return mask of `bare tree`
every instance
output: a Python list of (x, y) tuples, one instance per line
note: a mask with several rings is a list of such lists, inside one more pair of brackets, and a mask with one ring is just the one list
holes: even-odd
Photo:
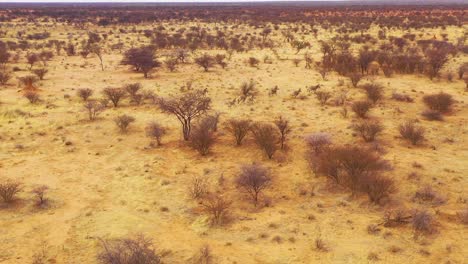
[(182, 129), (184, 140), (189, 140), (192, 126), (192, 121), (210, 109), (211, 105), (211, 99), (206, 95), (206, 91), (202, 90), (194, 90), (180, 96), (172, 98), (167, 99), (159, 98), (158, 102), (160, 107), (162, 111), (175, 115), (182, 125)]
[(251, 197), (255, 206), (257, 206), (258, 202), (258, 196), (262, 191), (270, 186), (272, 178), (268, 169), (263, 166), (259, 164), (253, 164), (251, 165), (243, 165), (239, 174), (236, 179), (236, 183), (238, 187), (239, 187), (249, 194)]
[(114, 121), (120, 130), (121, 133), (126, 133), (128, 130), (128, 126), (135, 121), (135, 118), (131, 116), (125, 115), (120, 115), (115, 118)]

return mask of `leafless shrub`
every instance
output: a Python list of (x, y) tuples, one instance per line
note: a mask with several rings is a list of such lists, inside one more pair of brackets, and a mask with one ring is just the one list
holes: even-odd
[(215, 140), (214, 133), (212, 128), (209, 122), (203, 120), (200, 122), (194, 127), (190, 136), (190, 143), (191, 147), (197, 150), (203, 156), (208, 154), (211, 147), (214, 144)]
[(46, 204), (48, 200), (45, 196), (47, 192), (49, 189), (49, 187), (45, 185), (41, 185), (34, 188), (31, 192), (36, 196), (38, 200), (37, 202), (37, 206), (42, 206)]
[(257, 123), (252, 126), (251, 130), (254, 137), (256, 143), (267, 155), (270, 160), (276, 151), (277, 147), (276, 143), (278, 142), (278, 137), (276, 128), (273, 125), (265, 123)]
[(134, 239), (127, 238), (108, 241), (101, 240), (102, 249), (97, 258), (99, 263), (106, 264), (158, 264), (162, 262), (160, 257), (153, 248), (152, 241), (142, 235), (139, 235)]
[(236, 143), (237, 147), (238, 146), (242, 145), (243, 140), (250, 130), (251, 126), (251, 120), (245, 119), (231, 119), (230, 121), (229, 119), (227, 126), (227, 130), (234, 136)]
[(0, 64), (0, 85), (6, 85), (9, 80), (10, 80), (12, 76), (11, 71), (5, 66), (1, 66)]
[(292, 61), (296, 68), (297, 67), (298, 67), (302, 60), (298, 58), (294, 58)]
[(410, 141), (413, 145), (417, 145), (418, 144), (424, 140), (424, 135), (425, 131), (423, 127), (418, 126), (412, 121), (408, 121), (403, 124), (399, 126), (399, 131), (401, 136), (405, 139)]
[(379, 121), (364, 121), (357, 124), (353, 125), (353, 130), (361, 136), (366, 142), (370, 142), (374, 141), (376, 136), (381, 132), (383, 131), (383, 127), (380, 123)]
[(375, 103), (383, 98), (383, 86), (379, 84), (371, 83), (370, 84), (366, 84), (361, 87), (366, 91), (368, 99), (374, 103)]
[(176, 69), (178, 65), (178, 60), (175, 58), (171, 58), (167, 59), (164, 63), (167, 68), (170, 72), (174, 72)]
[(39, 68), (41, 69), (37, 69), (33, 70), (33, 73), (41, 80), (43, 80), (48, 71), (48, 70), (44, 68)]
[(445, 199), (434, 190), (431, 186), (427, 185), (417, 190), (414, 196), (414, 200), (422, 202), (428, 202), (433, 204), (434, 205), (440, 205), (445, 203)]
[(356, 115), (361, 118), (367, 118), (367, 114), (370, 109), (371, 109), (372, 105), (369, 101), (356, 101), (352, 104), (351, 108)]
[(151, 138), (156, 140), (157, 146), (160, 146), (162, 138), (167, 132), (166, 128), (157, 122), (153, 121), (154, 122), (150, 122), (146, 127), (146, 135)]
[(430, 234), (434, 232), (435, 231), (434, 222), (433, 216), (426, 211), (415, 211), (412, 216), (412, 225), (415, 232), (415, 238), (419, 237), (419, 235), (424, 234)]
[(141, 90), (142, 86), (140, 83), (133, 83), (129, 84), (126, 84), (124, 87), (125, 91), (129, 94), (132, 100), (133, 100), (138, 96), (138, 92)]
[(114, 107), (118, 107), (118, 105), (121, 99), (124, 98), (125, 94), (125, 90), (120, 88), (105, 88), (103, 91), (104, 96), (113, 103)]
[(165, 112), (170, 113), (176, 116), (180, 122), (182, 126), (184, 140), (189, 140), (192, 127), (192, 121), (210, 109), (211, 103), (211, 99), (206, 95), (206, 91), (200, 90), (194, 90), (175, 98), (166, 99), (160, 98), (158, 102), (161, 109)]
[(77, 94), (82, 100), (86, 102), (91, 95), (93, 94), (93, 90), (89, 88), (80, 88), (79, 90), (78, 88)]
[(23, 96), (27, 99), (28, 99), (31, 104), (34, 104), (38, 102), (40, 98), (39, 94), (37, 92), (33, 91), (26, 91)]
[(226, 219), (228, 215), (229, 209), (231, 205), (231, 202), (227, 200), (223, 197), (219, 195), (211, 195), (203, 199), (201, 203), (206, 213), (210, 214), (212, 224), (215, 225), (221, 225)]
[(9, 203), (13, 202), (16, 195), (17, 194), (22, 191), (21, 183), (12, 181), (7, 181), (3, 183), (0, 183), (0, 196), (3, 200), (5, 203)]
[(284, 149), (285, 144), (287, 135), (292, 131), (290, 130), (292, 130), (288, 120), (280, 116), (274, 122), (280, 133), (280, 143), (281, 149)]
[(100, 113), (105, 109), (105, 106), (100, 102), (93, 100), (89, 100), (84, 103), (84, 107), (87, 111), (89, 120), (91, 121), (95, 120)]
[(253, 164), (251, 165), (243, 165), (239, 174), (236, 179), (236, 183), (238, 187), (242, 189), (250, 195), (252, 199), (255, 206), (257, 206), (258, 202), (258, 196), (262, 191), (270, 186), (272, 178), (268, 169), (263, 166), (259, 164)]
[(368, 196), (370, 201), (376, 204), (381, 204), (383, 199), (389, 197), (390, 194), (395, 191), (395, 187), (394, 182), (391, 178), (376, 174), (372, 174), (374, 175), (367, 176), (362, 184), (363, 186), (363, 190)]
[(23, 85), (25, 90), (34, 90), (37, 88), (33, 85), (38, 81), (38, 78), (36, 76), (32, 75), (28, 75), (26, 76), (20, 77), (18, 78), (20, 83)]
[(135, 121), (135, 118), (124, 114), (124, 115), (117, 116), (114, 120), (121, 133), (126, 133), (130, 124)]
[(449, 112), (454, 102), (451, 95), (443, 92), (441, 92), (437, 94), (427, 95), (423, 97), (423, 101), (429, 108), (429, 109), (441, 112), (441, 113), (445, 113)]
[(330, 92), (322, 91), (316, 91), (315, 94), (321, 105), (324, 106), (331, 97), (332, 96)]
[(327, 133), (322, 132), (318, 132), (305, 136), (305, 140), (309, 147), (312, 149), (315, 154), (319, 154), (320, 153), (329, 146), (331, 145), (331, 136)]
[(243, 102), (247, 101), (247, 100), (251, 102), (255, 100), (256, 96), (258, 95), (258, 91), (256, 87), (255, 82), (252, 80), (248, 81), (250, 82), (245, 82), (241, 85), (240, 89), (240, 93), (239, 102)]
[(188, 189), (190, 197), (194, 199), (198, 199), (202, 198), (208, 194), (209, 190), (209, 186), (208, 181), (206, 177), (195, 176), (191, 181), (191, 182)]
[(205, 53), (202, 56), (195, 58), (195, 63), (202, 67), (206, 73), (207, 72), (208, 72), (210, 67), (213, 67), (215, 63), (215, 61), (214, 57)]

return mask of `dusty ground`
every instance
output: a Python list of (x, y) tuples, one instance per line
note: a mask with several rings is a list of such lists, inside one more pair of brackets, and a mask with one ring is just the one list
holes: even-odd
[[(0, 177), (19, 180), (25, 188), (14, 205), (0, 208), (0, 263), (31, 263), (32, 255), (44, 250), (49, 263), (95, 263), (100, 238), (115, 238), (142, 233), (152, 238), (165, 263), (187, 263), (202, 245), (210, 245), (216, 263), (369, 263), (369, 253), (377, 253), (381, 263), (467, 263), (467, 228), (457, 220), (456, 213), (466, 207), (468, 180), (468, 125), (467, 94), (462, 81), (430, 80), (425, 76), (399, 75), (387, 79), (381, 75), (370, 78), (386, 86), (385, 98), (369, 115), (381, 120), (386, 128), (379, 141), (386, 149), (385, 157), (395, 166), (390, 175), (397, 181), (398, 191), (392, 198), (392, 202), (384, 207), (369, 204), (366, 197), (351, 198), (348, 191), (334, 189), (325, 178), (313, 176), (305, 160), (304, 134), (325, 131), (332, 134), (335, 143), (360, 142), (349, 127), (356, 120), (352, 112), (346, 119), (341, 116), (337, 107), (320, 105), (312, 94), (303, 100), (290, 98), (292, 91), (311, 85), (320, 83), (335, 95), (342, 90), (349, 90), (350, 99), (364, 98), (363, 90), (352, 88), (347, 78), (343, 86), (339, 86), (339, 76), (333, 73), (324, 82), (317, 71), (293, 66), (290, 60), (298, 55), (289, 46), (278, 48), (281, 60), (276, 59), (270, 50), (256, 50), (242, 54), (235, 53), (225, 71), (217, 67), (206, 73), (193, 64), (183, 65), (174, 73), (159, 68), (149, 80), (119, 64), (123, 55), (108, 50), (104, 55), (105, 70), (101, 71), (97, 57), (55, 56), (48, 66), (49, 72), (45, 80), (38, 83), (43, 101), (33, 106), (23, 97), (15, 79), (0, 90)], [(286, 152), (278, 152), (273, 160), (267, 160), (249, 136), (245, 145), (237, 148), (221, 124), (217, 141), (210, 155), (203, 157), (183, 144), (178, 121), (151, 104), (133, 106), (126, 99), (120, 108), (109, 108), (94, 122), (89, 122), (75, 90), (85, 87), (93, 88), (97, 98), (102, 88), (137, 82), (163, 96), (179, 93), (179, 88), (190, 79), (196, 88), (208, 88), (214, 110), (221, 112), (221, 123), (231, 117), (246, 117), (267, 122), (279, 115), (287, 116), (292, 121), (293, 131)], [(220, 227), (209, 227), (206, 215), (199, 212), (197, 202), (188, 197), (187, 189), (193, 175), (206, 175), (215, 189), (219, 189), (218, 178), (225, 177), (224, 189), (233, 202), (230, 224)], [(241, 165), (254, 161), (261, 162), (272, 169), (275, 175), (273, 187), (264, 193), (272, 202), (271, 207), (254, 209), (245, 196), (236, 191), (232, 180)], [(381, 223), (384, 211), (401, 206), (412, 208), (427, 208), (438, 220), (438, 233), (415, 240), (411, 227), (384, 228), (376, 235), (368, 234), (367, 225)], [(424, 107), (421, 99), (423, 95), (440, 91), (448, 92), (457, 100), (453, 113), (442, 122), (425, 121), (419, 116)], [(427, 131), (427, 139), (421, 147), (411, 147), (398, 137), (398, 126), (403, 120), (418, 118)], [(226, 105), (237, 95), (239, 84), (252, 78), (258, 85), (260, 95), (254, 104)], [(150, 140), (145, 136), (144, 127), (150, 120), (158, 120), (170, 129), (161, 148), (148, 148)], [(426, 184), (430, 185), (448, 200), (444, 205), (436, 206), (412, 202), (412, 197), (417, 189)], [(30, 189), (39, 184), (48, 184), (50, 204), (46, 209), (36, 209)], [(120, 112), (136, 117), (128, 134), (119, 134), (113, 120)], [(79, 39), (85, 36), (85, 31), (63, 26), (54, 27), (51, 38), (67, 40), (67, 32)], [(272, 64), (260, 63), (258, 69), (246, 65), (245, 61), (250, 55), (261, 59), (265, 53), (274, 58)], [(415, 103), (402, 103), (389, 99), (393, 90), (410, 95), (415, 99)], [(140, 43), (134, 34), (121, 34), (127, 46)], [(314, 244), (317, 238), (324, 239), (329, 252), (316, 251)], [(449, 37), (455, 39), (463, 32), (463, 28), (448, 28)], [(451, 60), (449, 66), (453, 69), (468, 58), (461, 56)], [(24, 70), (14, 74), (21, 76), (27, 74), (27, 65), (23, 59), (16, 65)], [(319, 58), (317, 39), (310, 37), (313, 46), (309, 51)], [(40, 32), (43, 27), (25, 24), (17, 28)], [(267, 90), (276, 85), (280, 88), (278, 96), (269, 97)], [(327, 39), (329, 33), (321, 32), (318, 39)], [(443, 30), (425, 30), (431, 36)], [(419, 176), (413, 180), (407, 176), (414, 172)], [(391, 252), (392, 247), (399, 247), (401, 251)], [(415, 168), (413, 162), (421, 164), (423, 168)], [(274, 32), (272, 38), (280, 38), (280, 34)], [(116, 41), (115, 36), (109, 36), (109, 42)], [(223, 51), (209, 51), (215, 54)]]

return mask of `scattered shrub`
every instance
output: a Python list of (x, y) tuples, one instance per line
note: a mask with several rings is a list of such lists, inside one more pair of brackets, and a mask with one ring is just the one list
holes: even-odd
[(395, 191), (394, 181), (388, 177), (376, 174), (366, 177), (363, 184), (363, 190), (368, 196), (370, 201), (379, 205), (385, 197), (386, 199), (391, 193)]
[(237, 147), (238, 146), (242, 145), (243, 140), (250, 130), (251, 126), (251, 121), (247, 119), (231, 119), (230, 121), (229, 119), (227, 126), (227, 130), (234, 136), (236, 143)]
[(267, 155), (270, 160), (276, 152), (277, 148), (276, 142), (278, 142), (278, 138), (277, 131), (274, 126), (270, 124), (261, 123), (257, 123), (252, 126), (251, 130), (254, 137), (256, 143)]
[(370, 142), (374, 141), (376, 136), (381, 132), (383, 131), (383, 126), (381, 125), (379, 121), (364, 121), (357, 124), (353, 125), (353, 130), (361, 136), (366, 142)]
[(191, 133), (190, 138), (190, 143), (191, 147), (197, 150), (203, 156), (208, 154), (211, 147), (214, 143), (215, 142), (214, 133), (212, 128), (209, 123), (203, 120), (201, 122), (194, 127)]
[(252, 80), (248, 81), (250, 82), (245, 82), (241, 85), (240, 89), (240, 93), (239, 102), (244, 102), (247, 100), (251, 102), (254, 101), (255, 97), (258, 95), (258, 91), (256, 88), (255, 82)]
[(209, 68), (213, 67), (216, 61), (215, 61), (214, 57), (205, 53), (202, 56), (195, 58), (195, 63), (202, 67), (206, 73), (207, 72), (209, 71)]
[(394, 92), (393, 94), (392, 92), (392, 99), (399, 101), (406, 102), (412, 102), (415, 100), (408, 95), (398, 93)]
[(197, 176), (192, 179), (188, 189), (190, 197), (194, 199), (197, 199), (205, 197), (208, 193), (209, 191), (209, 185), (206, 177), (203, 177)]
[(315, 94), (321, 105), (324, 106), (331, 97), (332, 96), (330, 92), (322, 91), (316, 91)]
[(125, 90), (124, 90), (120, 88), (113, 88), (107, 87), (109, 88), (105, 88), (103, 91), (104, 96), (113, 103), (114, 107), (118, 107), (118, 105), (122, 98), (124, 98), (125, 94)]
[(418, 126), (412, 121), (408, 121), (403, 124), (399, 126), (399, 131), (401, 136), (405, 139), (410, 141), (413, 145), (417, 145), (418, 144), (424, 140), (424, 135), (425, 131), (423, 127)]
[(284, 149), (285, 144), (287, 135), (292, 131), (290, 130), (292, 130), (288, 120), (281, 116), (274, 121), (276, 122), (274, 122), (280, 133), (280, 139), (279, 137), (281, 149)]
[(329, 146), (331, 145), (331, 136), (327, 133), (322, 132), (318, 132), (305, 136), (305, 140), (308, 145), (313, 151), (316, 155), (320, 153)]
[(0, 196), (3, 200), (5, 203), (9, 203), (13, 202), (15, 197), (18, 193), (22, 191), (22, 188), (20, 183), (11, 181), (6, 181), (8, 182), (0, 183)]
[(88, 117), (90, 121), (91, 121), (95, 120), (98, 115), (105, 109), (105, 105), (104, 105), (100, 102), (93, 100), (89, 100), (84, 103), (84, 107), (88, 112)]
[(243, 165), (239, 174), (236, 179), (236, 183), (238, 187), (242, 189), (250, 195), (252, 199), (255, 206), (257, 206), (258, 202), (258, 196), (262, 191), (270, 186), (272, 178), (268, 169), (263, 166), (259, 164), (253, 164), (251, 165)]
[(128, 127), (131, 123), (135, 121), (135, 118), (131, 116), (125, 115), (120, 115), (114, 119), (114, 121), (120, 130), (121, 133), (125, 133), (128, 131)]
[(45, 185), (40, 185), (42, 186), (38, 186), (33, 189), (32, 192), (36, 197), (38, 199), (37, 204), (37, 206), (42, 206), (46, 204), (48, 199), (45, 196), (49, 188), (49, 187)]
[(78, 88), (77, 94), (85, 103), (93, 93), (93, 90), (89, 88), (80, 88), (79, 90)]
[(166, 128), (161, 125), (157, 122), (156, 122), (152, 121), (154, 122), (149, 123), (146, 128), (146, 135), (151, 138), (156, 140), (157, 146), (160, 146), (162, 138), (167, 132)]
[(372, 83), (370, 84), (364, 84), (362, 88), (366, 91), (368, 99), (374, 103), (375, 103), (383, 98), (383, 88), (380, 84), (376, 84)]
[(433, 216), (426, 211), (415, 211), (412, 216), (412, 225), (415, 232), (415, 238), (419, 237), (419, 235), (424, 234), (430, 234), (434, 232), (435, 231), (434, 222)]
[(445, 113), (450, 111), (450, 109), (454, 102), (451, 95), (443, 92), (441, 92), (437, 94), (427, 95), (423, 97), (423, 101), (429, 108), (429, 109), (441, 112), (441, 113)]
[(162, 263), (160, 257), (153, 248), (152, 241), (142, 235), (138, 235), (135, 239), (125, 238), (111, 241), (107, 241), (101, 240), (102, 251), (97, 256), (99, 263), (106, 264), (157, 264)]
[(27, 99), (28, 99), (31, 104), (34, 104), (38, 102), (40, 98), (39, 94), (37, 92), (33, 91), (26, 91), (23, 96)]
[(371, 108), (372, 106), (372, 104), (368, 101), (356, 101), (352, 104), (351, 108), (356, 115), (361, 118), (367, 118), (367, 114)]
[(210, 215), (212, 224), (215, 225), (219, 225), (223, 223), (226, 219), (228, 215), (230, 206), (231, 206), (231, 202), (227, 200), (223, 197), (220, 195), (210, 195), (208, 196), (202, 200), (201, 204), (206, 212)]

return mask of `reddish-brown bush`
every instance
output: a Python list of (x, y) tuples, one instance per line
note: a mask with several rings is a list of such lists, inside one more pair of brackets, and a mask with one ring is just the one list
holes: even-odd
[(355, 86), (355, 89), (358, 85), (358, 84), (362, 78), (362, 75), (361, 74), (357, 72), (352, 72), (354, 73), (350, 73), (349, 76), (351, 82), (354, 88)]
[(220, 195), (209, 195), (204, 199), (202, 200), (201, 204), (203, 207), (204, 211), (210, 215), (212, 224), (215, 225), (221, 225), (227, 219), (231, 202), (227, 200), (227, 199)]
[(243, 140), (250, 130), (251, 126), (251, 120), (245, 119), (231, 119), (230, 121), (229, 119), (227, 126), (227, 130), (234, 136), (236, 143), (237, 147), (238, 146), (242, 145)]
[(103, 91), (104, 96), (113, 103), (114, 107), (118, 107), (119, 102), (124, 98), (125, 94), (125, 90), (121, 88), (113, 88), (107, 87), (109, 88), (105, 88)]
[(292, 129), (289, 123), (289, 120), (286, 119), (281, 116), (278, 118), (277, 118), (274, 122), (280, 134), (280, 139), (279, 137), (281, 149), (284, 149), (286, 140), (288, 138), (286, 138), (291, 131)]
[(367, 114), (371, 108), (373, 104), (366, 100), (362, 101), (357, 101), (353, 102), (351, 108), (356, 115), (361, 118), (367, 118)]
[(89, 100), (84, 103), (84, 107), (87, 111), (89, 120), (91, 121), (95, 120), (100, 113), (105, 109), (105, 107), (101, 102), (94, 100)]
[(6, 181), (8, 182), (0, 183), (0, 196), (3, 200), (5, 203), (9, 203), (13, 202), (15, 197), (18, 193), (22, 191), (22, 188), (20, 183), (11, 181)]
[(214, 57), (205, 53), (199, 57), (195, 58), (195, 63), (202, 67), (206, 73), (207, 72), (209, 71), (209, 68), (213, 67), (215, 63), (216, 62)]
[(157, 122), (153, 121), (154, 122), (150, 122), (145, 129), (146, 131), (146, 135), (151, 138), (156, 140), (157, 146), (160, 146), (161, 144), (162, 138), (167, 132), (166, 128)]
[(128, 130), (129, 125), (135, 121), (135, 118), (131, 116), (125, 115), (120, 115), (114, 119), (114, 121), (119, 129), (121, 133), (126, 133)]
[(192, 131), (190, 137), (190, 146), (198, 151), (203, 156), (208, 154), (211, 147), (214, 143), (215, 141), (214, 132), (209, 122), (205, 121), (205, 119), (204, 119), (195, 126)]
[(424, 140), (424, 135), (425, 131), (423, 127), (418, 126), (412, 121), (408, 121), (403, 124), (399, 126), (399, 131), (401, 136), (405, 139), (410, 141), (413, 145), (417, 145), (418, 144)]
[(271, 183), (272, 179), (271, 175), (269, 170), (263, 166), (259, 164), (254, 164), (250, 165), (245, 165), (241, 167), (241, 171), (236, 179), (236, 183), (238, 187), (242, 189), (250, 195), (255, 206), (257, 206), (259, 194), (265, 189), (269, 187)]
[(80, 88), (79, 90), (78, 88), (77, 94), (82, 100), (86, 102), (91, 95), (93, 94), (93, 90), (89, 88)]
[(371, 83), (370, 84), (366, 84), (361, 87), (366, 91), (368, 99), (374, 103), (375, 103), (383, 98), (383, 86), (379, 84)]
[(433, 121), (441, 121), (443, 120), (443, 116), (441, 112), (435, 110), (427, 109), (422, 112), (421, 115), (428, 120)]
[(255, 140), (256, 144), (265, 152), (269, 159), (271, 159), (276, 151), (278, 147), (277, 148), (278, 137), (278, 133), (276, 129), (273, 125), (265, 123), (257, 123), (252, 126), (251, 130)]
[(38, 93), (34, 91), (26, 91), (23, 96), (27, 99), (28, 99), (31, 104), (33, 104), (37, 103), (40, 99), (40, 97)]
[(449, 112), (454, 102), (454, 101), (451, 95), (443, 92), (437, 93), (439, 94), (426, 95), (423, 97), (423, 101), (429, 108), (429, 109), (441, 112), (441, 113), (445, 113)]
[(381, 125), (379, 121), (364, 121), (357, 124), (353, 125), (353, 130), (361, 136), (366, 142), (370, 142), (374, 141), (376, 136), (381, 132), (383, 131), (383, 126)]
[(109, 241), (105, 241), (101, 239), (101, 244), (102, 248), (101, 252), (97, 256), (99, 263), (106, 264), (158, 264), (162, 262), (160, 257), (153, 248), (153, 243), (142, 235), (138, 235), (135, 239), (126, 238)]
[(41, 69), (37, 69), (33, 70), (33, 73), (41, 80), (43, 80), (45, 76), (48, 72), (48, 70), (44, 68), (39, 68)]

